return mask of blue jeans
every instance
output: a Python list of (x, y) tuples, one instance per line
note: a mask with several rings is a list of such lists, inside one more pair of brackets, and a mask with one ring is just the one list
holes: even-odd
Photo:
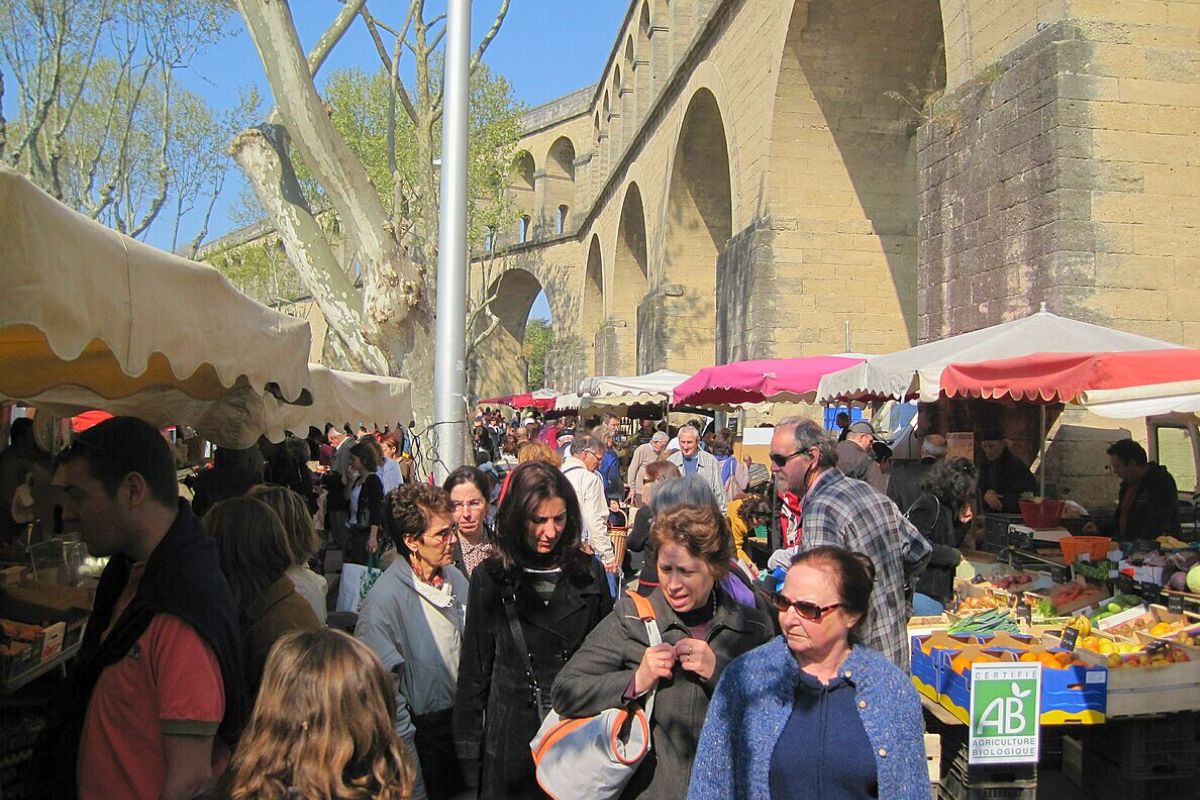
[(943, 613), (945, 609), (944, 605), (940, 602), (926, 595), (919, 593), (915, 593), (913, 599), (913, 612), (914, 616), (937, 616)]

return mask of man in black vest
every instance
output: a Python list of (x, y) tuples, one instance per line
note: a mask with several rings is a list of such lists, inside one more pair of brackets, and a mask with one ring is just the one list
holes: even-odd
[(179, 495), (172, 452), (159, 431), (137, 418), (116, 416), (86, 431), (59, 457), (52, 483), (62, 491), (65, 526), (77, 529), (92, 555), (111, 557), (99, 582), (92, 615), (64, 696), (52, 743), (43, 762), (48, 769), (45, 796), (89, 798), (191, 798), (208, 789), (225, 763), (245, 716), (246, 698), (241, 676), (237, 615), (228, 584), (220, 570), (215, 544)]

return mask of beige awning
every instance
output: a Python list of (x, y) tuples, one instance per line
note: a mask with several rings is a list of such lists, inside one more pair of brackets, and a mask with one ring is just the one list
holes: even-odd
[(405, 379), (339, 371), (311, 363), (312, 392), (313, 402), (310, 406), (288, 405), (268, 397), (266, 434), (274, 441), (282, 440), (285, 431), (289, 430), (303, 437), (310, 425), (321, 429), (328, 422), (340, 427), (347, 421), (356, 427), (361, 424), (382, 430), (386, 426), (394, 430), (399, 426), (406, 426), (413, 418), (411, 382)]
[(167, 387), (195, 400), (216, 400), (240, 384), (252, 392), (275, 394), (287, 401), (307, 402), (309, 331), (307, 323), (264, 307), (237, 291), (216, 269), (165, 252), (118, 233), (65, 207), (13, 170), (0, 167), (0, 218), (5, 222), (0, 241), (0, 393), (11, 399), (29, 400), (57, 387), (73, 386), (110, 400)]

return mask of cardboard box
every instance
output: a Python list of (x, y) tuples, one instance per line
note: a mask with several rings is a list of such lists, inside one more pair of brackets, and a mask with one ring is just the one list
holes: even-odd
[[(1076, 665), (1059, 669), (1042, 667), (1040, 724), (1045, 725), (1086, 724), (1100, 724), (1106, 720), (1108, 670), (1102, 665), (1080, 666)], [(969, 721), (971, 671), (960, 674), (948, 666), (956, 653), (946, 652), (947, 668), (942, 677), (943, 692), (939, 693), (938, 702), (965, 724)], [(1000, 661), (1017, 661), (1021, 653), (1012, 648), (987, 648), (982, 651)], [(1025, 649), (1036, 654), (1047, 652), (1066, 652), (1060, 649), (1034, 645)]]
[(43, 629), (42, 636), (41, 664), (47, 662), (62, 653), (66, 631), (66, 622), (57, 622)]
[(22, 581), (27, 571), (26, 567), (19, 565), (15, 565), (0, 569), (0, 587), (16, 585)]
[(911, 637), (911, 673), (914, 684), (920, 693), (932, 700), (937, 700), (941, 684), (941, 652), (945, 650), (959, 651), (966, 646), (978, 643), (978, 637), (970, 636), (952, 636), (942, 631), (926, 635), (915, 635)]
[[(1200, 709), (1200, 661), (1192, 661), (1151, 666), (1129, 667), (1108, 670), (1106, 715), (1111, 718), (1151, 715)], [(1077, 652), (1080, 659), (1097, 666), (1107, 664), (1107, 657), (1080, 648)], [(1044, 639), (1047, 646), (1057, 646), (1058, 638), (1048, 634)]]
[[(1161, 605), (1152, 605), (1148, 607), (1139, 606), (1100, 621), (1099, 627), (1109, 633), (1132, 641), (1136, 640), (1135, 634), (1141, 631), (1146, 632), (1153, 626), (1161, 622), (1188, 624), (1189, 619), (1183, 615), (1171, 612)], [(1141, 613), (1129, 613), (1137, 610)]]

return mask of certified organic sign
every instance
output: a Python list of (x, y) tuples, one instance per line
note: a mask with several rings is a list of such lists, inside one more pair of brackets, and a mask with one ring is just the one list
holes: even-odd
[(1040, 687), (1041, 665), (1036, 663), (1013, 663), (1009, 664), (976, 664), (972, 666), (970, 715), (969, 764), (1037, 763), (1039, 747)]

